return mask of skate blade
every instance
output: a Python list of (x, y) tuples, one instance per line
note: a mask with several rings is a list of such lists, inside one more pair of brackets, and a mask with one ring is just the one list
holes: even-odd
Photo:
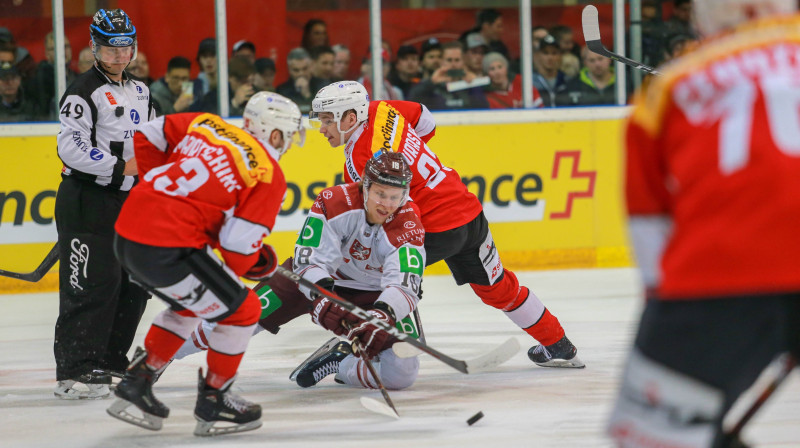
[(585, 368), (585, 364), (576, 356), (569, 360), (559, 359), (552, 359), (546, 362), (542, 363), (534, 363), (540, 366), (544, 367), (565, 368)]
[(300, 371), (309, 361), (323, 353), (328, 351), (332, 349), (335, 345), (339, 343), (339, 339), (337, 337), (333, 337), (315, 351), (300, 364), (298, 366), (290, 375), (290, 380), (296, 383), (296, 379)]
[(95, 400), (107, 398), (111, 395), (111, 391), (108, 385), (86, 385), (89, 386), (88, 390), (81, 390), (70, 387), (65, 388), (57, 387), (54, 391), (54, 396), (66, 400)]
[(215, 426), (219, 424), (225, 425), (227, 422), (214, 421), (208, 422), (203, 420), (195, 416), (197, 423), (194, 433), (195, 436), (204, 437), (210, 437), (248, 431), (258, 429), (263, 425), (261, 419), (250, 422), (240, 424), (232, 423), (228, 426)]
[(155, 431), (162, 429), (163, 423), (163, 418), (148, 413), (142, 412), (142, 417), (135, 416), (127, 411), (130, 406), (137, 407), (130, 402), (121, 398), (117, 398), (117, 400), (107, 409), (107, 413), (113, 417), (136, 426)]
[(399, 419), (400, 417), (393, 409), (386, 404), (378, 401), (374, 399), (367, 397), (361, 397), (360, 401), (363, 407), (373, 412), (390, 417), (395, 419)]

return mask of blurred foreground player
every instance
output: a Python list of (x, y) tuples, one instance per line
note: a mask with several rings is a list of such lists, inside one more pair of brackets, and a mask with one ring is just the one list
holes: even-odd
[[(135, 134), (135, 148), (142, 182), (131, 193), (116, 224), (115, 254), (132, 277), (171, 306), (156, 317), (145, 339), (145, 349), (138, 351), (115, 393), (118, 399), (107, 411), (113, 416), (148, 429), (159, 430), (170, 410), (152, 394), (152, 383), (201, 320), (218, 323), (209, 336), (208, 372), (205, 378), (200, 370), (198, 396), (194, 414), (198, 422), (194, 435), (205, 436), (260, 428), (261, 407), (237, 396), (230, 389), (260, 313), (259, 301), (256, 295), (239, 280), (239, 275), (255, 281), (270, 277), (277, 266), (275, 250), (261, 241), (271, 232), (286, 190), (286, 181), (276, 160), (289, 146), (295, 133), (299, 131), (301, 115), (296, 105), (280, 95), (262, 92), (251, 97), (244, 110), (244, 131), (213, 114), (201, 113), (172, 114), (152, 121)], [(286, 126), (276, 129), (270, 124), (272, 117), (280, 117)], [(143, 412), (142, 419), (126, 412), (132, 404)], [(219, 249), (223, 263), (211, 249)]]
[(800, 239), (796, 233), (800, 217), (800, 32), (796, 0), (695, 0), (696, 26), (708, 39), (696, 50), (673, 63), (636, 102), (627, 130), (627, 195), (631, 231), (648, 296), (608, 431), (619, 447), (720, 447), (743, 446), (737, 437), (725, 435), (721, 424), (726, 413), (776, 355), (786, 351), (800, 356)]

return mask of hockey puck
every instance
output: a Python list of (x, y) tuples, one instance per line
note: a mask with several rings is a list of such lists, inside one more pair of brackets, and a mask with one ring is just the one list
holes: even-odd
[(471, 426), (482, 418), (483, 418), (484, 415), (482, 411), (480, 411), (474, 415), (467, 420), (467, 425)]

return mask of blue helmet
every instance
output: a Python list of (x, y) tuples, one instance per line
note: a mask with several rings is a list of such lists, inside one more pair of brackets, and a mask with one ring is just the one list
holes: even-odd
[(92, 41), (95, 45), (101, 45), (111, 47), (123, 47), (134, 46), (136, 43), (136, 30), (127, 14), (121, 9), (108, 10), (100, 9), (94, 15), (92, 24), (90, 26), (90, 34)]

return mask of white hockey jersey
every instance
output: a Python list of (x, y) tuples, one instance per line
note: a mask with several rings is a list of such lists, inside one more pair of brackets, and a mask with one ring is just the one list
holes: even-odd
[[(424, 238), (425, 232), (420, 219), (418, 207), (410, 201), (387, 219), (383, 225), (371, 225), (367, 222), (362, 191), (357, 182), (327, 188), (320, 193), (310, 211), (296, 244), (294, 258), (294, 271), (313, 283), (327, 277), (333, 277), (336, 286), (369, 291), (383, 291), (377, 299), (391, 306), (399, 320), (409, 315), (415, 308), (419, 299), (419, 290), (425, 264)], [(309, 290), (300, 290), (307, 295)]]

